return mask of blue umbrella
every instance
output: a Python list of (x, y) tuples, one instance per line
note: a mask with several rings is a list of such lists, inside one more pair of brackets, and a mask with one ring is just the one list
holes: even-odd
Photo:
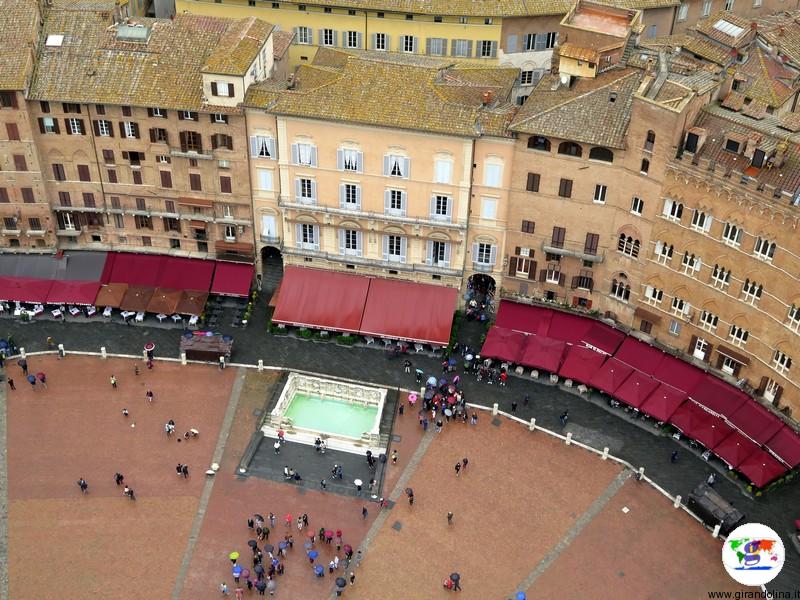
[(444, 386), (447, 384), (447, 380), (443, 378), (441, 378), (440, 380), (439, 378), (438, 385), (440, 386)]
[(455, 366), (457, 363), (456, 359), (452, 358), (451, 357), (448, 361), (448, 364), (451, 366)]
[(320, 565), (318, 565), (314, 567), (314, 571), (317, 576), (321, 576), (323, 574), (324, 570), (324, 568)]
[(282, 550), (283, 550), (288, 547), (288, 543), (284, 541), (281, 541), (279, 544), (279, 549)]
[(308, 555), (311, 560), (315, 560), (318, 556), (318, 552), (315, 550), (313, 550), (309, 552)]
[(437, 380), (436, 377), (432, 376), (430, 377), (429, 377), (427, 381), (427, 385), (435, 386), (437, 384)]
[(516, 593), (516, 600), (526, 600), (526, 595), (524, 592), (520, 591)]
[(32, 385), (35, 385), (36, 379), (34, 375), (28, 375), (27, 378), (28, 382)]
[(232, 571), (234, 576), (237, 577), (241, 575), (242, 571), (243, 570), (241, 566), (237, 565), (233, 567)]

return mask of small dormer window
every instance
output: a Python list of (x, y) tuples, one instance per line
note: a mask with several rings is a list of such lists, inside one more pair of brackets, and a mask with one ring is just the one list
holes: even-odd
[(741, 143), (733, 138), (727, 138), (725, 142), (724, 150), (737, 154), (740, 152)]
[(222, 81), (211, 82), (211, 89), (212, 95), (220, 97), (230, 97), (234, 96), (234, 85), (230, 83)]

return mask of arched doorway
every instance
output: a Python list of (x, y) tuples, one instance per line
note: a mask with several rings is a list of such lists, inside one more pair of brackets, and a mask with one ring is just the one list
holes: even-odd
[(260, 282), (262, 296), (269, 298), (278, 287), (283, 276), (283, 265), (282, 254), (279, 249), (271, 246), (264, 246), (261, 250), (261, 273), (257, 277)]
[(468, 320), (473, 320), (486, 321), (493, 319), (495, 308), (495, 300), (496, 282), (494, 278), (489, 275), (482, 273), (478, 273), (469, 277), (465, 299), (465, 315)]

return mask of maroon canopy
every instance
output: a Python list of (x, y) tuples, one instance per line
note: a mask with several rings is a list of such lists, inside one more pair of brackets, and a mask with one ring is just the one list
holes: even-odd
[(732, 468), (736, 468), (750, 456), (759, 450), (759, 446), (737, 431), (734, 431), (714, 448), (713, 452), (724, 461)]
[(706, 413), (707, 417), (695, 427), (693, 433), (687, 434), (707, 448), (713, 450), (727, 437), (735, 430), (722, 419), (713, 415), (710, 413)]
[(691, 398), (708, 409), (724, 417), (729, 417), (737, 411), (745, 402), (749, 401), (749, 397), (743, 392), (726, 383), (720, 379), (710, 374), (704, 374), (689, 392)]
[(211, 287), (211, 293), (221, 295), (239, 297), (248, 297), (250, 292), (254, 271), (254, 266), (250, 264), (218, 261), (215, 268), (213, 280)]
[(514, 363), (520, 363), (527, 336), (525, 334), (501, 327), (493, 326), (489, 331), (480, 353), (482, 357), (496, 358), (497, 359)]
[(775, 479), (782, 475), (786, 472), (786, 468), (766, 451), (759, 449), (740, 464), (737, 470), (743, 474), (757, 487), (762, 488)]
[(696, 433), (709, 418), (714, 418), (713, 416), (693, 401), (687, 401), (680, 406), (670, 417), (668, 422), (680, 430), (685, 435), (696, 440)]
[(571, 344), (579, 344), (587, 331), (593, 323), (593, 320), (575, 314), (553, 311), (553, 313), (547, 335), (549, 338), (562, 340)]
[(155, 288), (162, 269), (168, 257), (160, 255), (124, 253), (119, 253), (114, 256), (109, 283), (126, 283), (130, 285), (149, 287)]
[(649, 345), (634, 338), (628, 337), (623, 342), (618, 350), (614, 353), (614, 357), (623, 362), (648, 375), (653, 375), (664, 358), (667, 355), (659, 349)]
[(38, 279), (18, 277), (0, 277), (0, 300), (34, 303), (45, 303), (53, 281), (47, 279)]
[(528, 305), (506, 300), (500, 302), (495, 325), (527, 333), (531, 333), (539, 335), (546, 335), (548, 331), (551, 319), (554, 311), (548, 308)]
[(558, 340), (554, 340), (538, 335), (529, 335), (520, 360), (520, 364), (531, 368), (544, 370), (552, 373), (556, 373), (560, 366), (567, 347), (566, 343)]
[(180, 290), (180, 291), (189, 290), (206, 292), (210, 289), (215, 266), (214, 261), (176, 257), (167, 257), (157, 281), (156, 287)]
[(784, 425), (765, 445), (792, 469), (800, 464), (800, 436), (792, 429), (788, 425)]
[(704, 374), (703, 371), (688, 363), (670, 355), (665, 355), (653, 374), (654, 378), (675, 388), (688, 393), (698, 382)]
[(370, 280), (366, 277), (329, 271), (289, 266), (285, 268), (279, 299), (272, 318), (273, 322), (291, 325), (355, 333), (359, 332)]
[(686, 399), (685, 393), (666, 384), (660, 383), (658, 387), (647, 399), (639, 409), (660, 421), (667, 421), (669, 418)]
[(626, 337), (624, 332), (617, 330), (610, 326), (598, 321), (593, 321), (590, 326), (587, 332), (581, 337), (581, 341), (585, 344), (599, 349), (609, 354), (614, 354)]
[(100, 282), (88, 281), (54, 280), (47, 296), (47, 304), (65, 304), (94, 305), (100, 288)]
[(445, 346), (449, 344), (454, 311), (459, 293), (455, 288), (371, 277), (361, 324), (361, 331), (363, 335), (384, 337)]
[(729, 421), (750, 437), (760, 444), (764, 444), (778, 432), (783, 427), (783, 423), (780, 418), (773, 414), (767, 409), (758, 404), (755, 400), (748, 400), (742, 404), (739, 409), (728, 417)]
[(614, 358), (609, 358), (602, 367), (601, 369), (597, 370), (589, 381), (589, 385), (612, 396), (616, 391), (633, 372), (633, 368), (621, 362)]
[(599, 353), (583, 346), (571, 346), (558, 372), (561, 377), (584, 383), (588, 383), (597, 370), (601, 368), (607, 357), (607, 355)]
[(621, 401), (635, 408), (640, 408), (643, 403), (658, 386), (659, 382), (638, 370), (634, 370), (630, 375), (614, 392), (614, 396)]

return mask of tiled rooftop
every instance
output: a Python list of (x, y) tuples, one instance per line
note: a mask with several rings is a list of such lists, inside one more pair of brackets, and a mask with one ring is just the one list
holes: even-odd
[(769, 106), (776, 108), (781, 106), (793, 95), (798, 77), (795, 72), (785, 67), (756, 46), (750, 53), (745, 64), (736, 67), (736, 74), (744, 77), (744, 82), (738, 89), (748, 98), (762, 102)]
[[(516, 109), (508, 98), (518, 71), (512, 68), (466, 64), (453, 65), (448, 62), (421, 57), (414, 61), (381, 53), (355, 52), (321, 49), (312, 65), (303, 65), (296, 71), (291, 89), (288, 83), (269, 80), (250, 87), (245, 101), (248, 106), (263, 108), (278, 114), (350, 122), (401, 129), (474, 137), (479, 134), (502, 136), (507, 135), (505, 127)], [(494, 100), (486, 107), (482, 106), (482, 96), (485, 91), (491, 91)]]
[(4, 0), (0, 6), (0, 47), (3, 51), (0, 55), (0, 89), (7, 90), (21, 90), (25, 88), (33, 67), (33, 60), (35, 55), (34, 46), (37, 40), (37, 9), (34, 0)]
[(751, 22), (744, 18), (726, 11), (720, 11), (697, 23), (695, 27), (697, 31), (714, 40), (724, 44), (730, 47), (734, 47), (751, 33)]
[[(263, 32), (269, 25), (257, 20), (235, 20), (185, 14), (177, 15), (174, 20), (136, 18), (135, 22), (150, 28), (150, 35), (145, 43), (119, 40), (107, 14), (99, 12), (51, 10), (44, 24), (44, 35), (64, 35), (61, 46), (43, 48), (29, 97), (36, 99), (83, 103), (96, 103), (198, 110), (203, 108), (201, 70), (221, 44), (235, 55), (228, 61), (218, 61), (221, 67), (232, 69), (255, 58), (255, 44), (241, 38), (243, 30)], [(254, 55), (248, 59), (247, 55), (251, 50)]]
[(248, 17), (237, 21), (229, 26), (210, 55), (209, 55), (203, 68), (203, 72), (209, 73), (240, 76), (245, 74), (268, 38), (273, 29), (273, 25), (254, 17)]
[(770, 44), (778, 49), (780, 53), (786, 55), (795, 65), (800, 65), (800, 11), (778, 13), (757, 21), (759, 34), (765, 38)]
[(290, 46), (294, 38), (294, 31), (277, 30), (279, 31), (273, 30), (272, 34), (273, 40), (273, 55), (276, 60), (280, 59), (283, 57)]
[(511, 130), (529, 134), (537, 134), (615, 148), (625, 148), (625, 136), (629, 122), (632, 99), (641, 81), (643, 74), (641, 70), (628, 68), (611, 70), (593, 79), (576, 79), (570, 87), (559, 84), (559, 75), (547, 75), (543, 77), (511, 124)]

